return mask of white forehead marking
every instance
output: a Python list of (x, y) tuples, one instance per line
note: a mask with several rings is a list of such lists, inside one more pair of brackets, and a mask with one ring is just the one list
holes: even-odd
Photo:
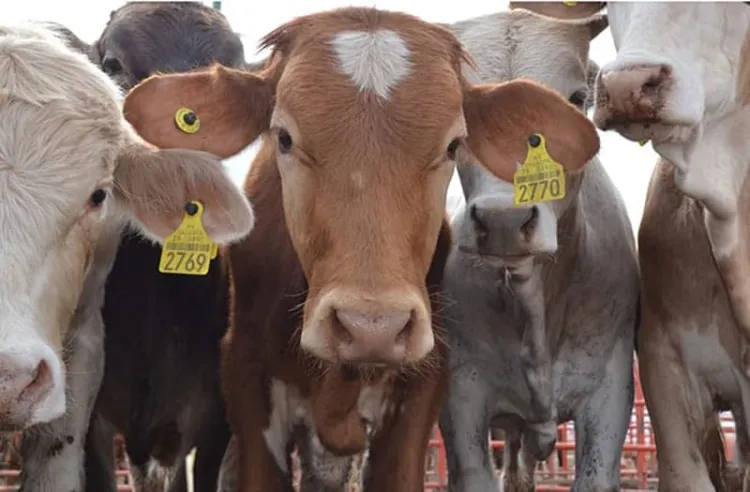
[(358, 89), (371, 91), (386, 101), (390, 93), (390, 89), (407, 76), (411, 68), (410, 51), (406, 43), (399, 34), (391, 30), (384, 29), (371, 32), (359, 31), (342, 31), (335, 35), (331, 43), (339, 62), (339, 68), (350, 77)]

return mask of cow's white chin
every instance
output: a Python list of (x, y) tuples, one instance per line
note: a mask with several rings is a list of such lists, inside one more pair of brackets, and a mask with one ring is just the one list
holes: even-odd
[(698, 125), (694, 124), (682, 123), (658, 122), (660, 123), (629, 123), (617, 124), (609, 126), (607, 130), (615, 131), (625, 138), (632, 141), (643, 143), (650, 141), (655, 146), (662, 144), (685, 144), (691, 141), (694, 137)]

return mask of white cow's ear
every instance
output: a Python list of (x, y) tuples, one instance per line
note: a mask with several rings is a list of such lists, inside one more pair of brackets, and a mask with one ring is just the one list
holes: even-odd
[(115, 172), (115, 191), (119, 202), (124, 204), (140, 231), (157, 242), (161, 242), (170, 234), (175, 231), (183, 219), (188, 202), (196, 200), (203, 204), (203, 226), (209, 237), (218, 244), (226, 244), (243, 238), (250, 232), (254, 224), (254, 215), (251, 206), (239, 188), (229, 179), (219, 158), (205, 152), (182, 149), (159, 150), (140, 143), (132, 143), (123, 148), (118, 157)]

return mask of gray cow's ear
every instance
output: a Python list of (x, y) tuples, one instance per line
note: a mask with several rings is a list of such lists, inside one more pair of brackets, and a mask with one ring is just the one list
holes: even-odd
[(593, 60), (589, 58), (587, 68), (586, 80), (587, 86), (587, 96), (584, 105), (583, 110), (585, 114), (594, 104), (595, 90), (595, 81), (600, 69), (599, 65)]

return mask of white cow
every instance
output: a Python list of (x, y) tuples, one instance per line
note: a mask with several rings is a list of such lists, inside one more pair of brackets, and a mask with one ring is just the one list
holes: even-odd
[(124, 119), (119, 107), (120, 92), (113, 82), (83, 55), (73, 52), (56, 35), (37, 24), (0, 25), (0, 410), (0, 425), (5, 430), (26, 429), (23, 491), (83, 491), (83, 445), (89, 414), (101, 380), (103, 364), (103, 328), (100, 314), (106, 277), (113, 261), (121, 229), (129, 224), (153, 241), (161, 241), (181, 224), (187, 202), (199, 199), (204, 205), (203, 225), (208, 235), (220, 245), (247, 236), (255, 221), (250, 204), (224, 174), (220, 160), (206, 153), (183, 150), (158, 150), (143, 142)]
[[(607, 6), (617, 58), (603, 66), (596, 84), (595, 122), (602, 129), (614, 130), (632, 140), (650, 140), (660, 159), (652, 175), (639, 234), (639, 251), (643, 285), (642, 322), (638, 344), (643, 388), (655, 431), (661, 491), (670, 492), (726, 490), (723, 449), (716, 411), (732, 410), (737, 420), (738, 458), (743, 465), (748, 462), (747, 418), (750, 411), (750, 197), (750, 137), (750, 8), (742, 2), (640, 3), (613, 3)], [(523, 6), (557, 17), (576, 18), (601, 8), (602, 4), (579, 3), (569, 8), (560, 4), (527, 4)]]

